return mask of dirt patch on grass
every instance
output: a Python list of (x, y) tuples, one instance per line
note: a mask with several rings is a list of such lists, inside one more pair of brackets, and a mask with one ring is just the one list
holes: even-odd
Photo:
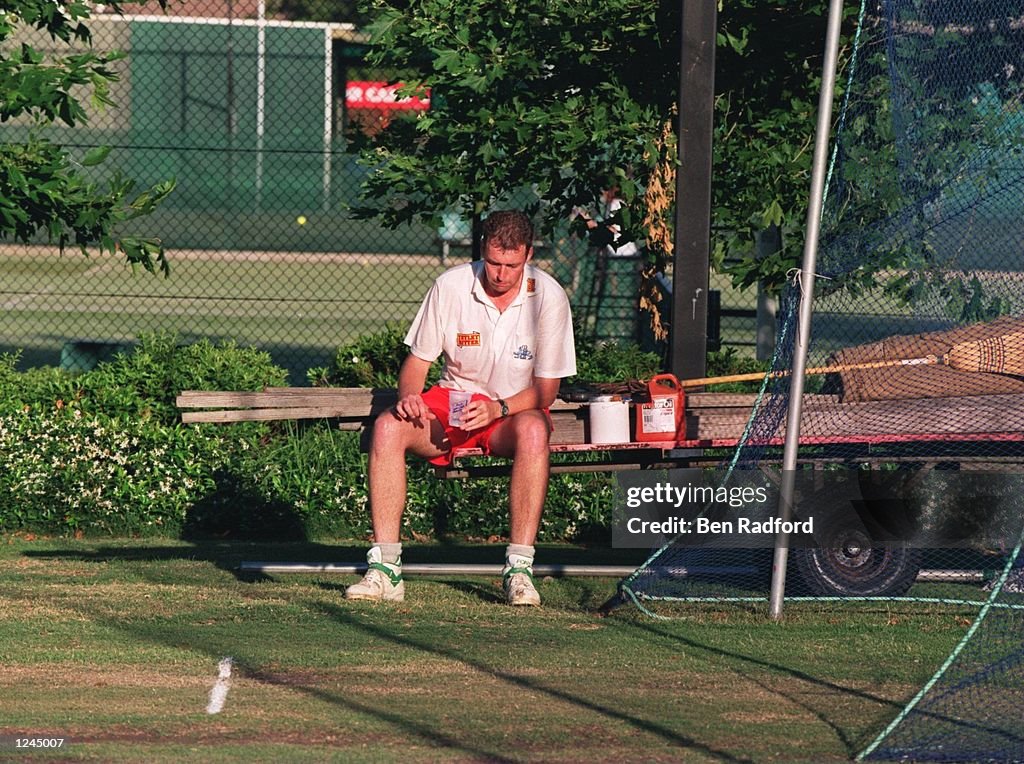
[[(895, 685), (828, 686), (784, 675), (681, 671), (648, 688), (635, 681), (611, 685), (590, 675), (580, 676), (571, 666), (523, 671), (521, 666), (477, 666), (450, 659), (418, 659), (382, 672), (380, 666), (357, 664), (334, 665), (324, 669), (273, 664), (251, 670), (237, 665), (225, 714), (207, 717), (202, 710), (216, 676), (216, 666), (194, 661), (180, 667), (164, 665), (152, 670), (144, 666), (0, 665), (0, 694), (29, 692), (41, 708), (59, 693), (72, 700), (63, 711), (71, 722), (61, 732), (82, 743), (134, 746), (242, 747), (255, 753), (260, 746), (287, 745), (348, 751), (371, 745), (381, 751), (423, 747), (421, 761), (433, 750), (439, 759), (485, 760), (498, 740), (515, 736), (523, 723), (531, 728), (529, 739), (516, 741), (516, 748), (536, 761), (662, 761), (703, 760), (711, 753), (750, 750), (749, 734), (783, 735), (780, 730), (822, 728), (823, 740), (812, 743), (805, 760), (819, 760), (818, 747), (829, 745), (821, 714), (847, 729), (868, 697), (883, 700), (900, 694)], [(89, 709), (92, 702), (101, 714), (130, 701), (121, 711), (137, 716), (140, 723), (97, 724)]]
[(795, 721), (801, 719), (803, 714), (793, 711), (771, 710), (766, 710), (762, 711), (744, 711), (726, 712), (721, 718), (731, 721), (747, 724), (764, 724)]
[(91, 620), (88, 616), (74, 613), (51, 602), (43, 601), (29, 597), (22, 598), (8, 598), (0, 599), (0, 621), (10, 621), (43, 620), (57, 622), (85, 622)]
[(56, 573), (65, 578), (80, 579), (94, 579), (104, 572), (103, 565), (92, 562), (71, 562), (64, 560), (57, 561), (43, 557), (37, 558), (22, 556), (14, 559), (0, 560), (0, 576), (11, 571), (16, 572), (19, 579), (27, 575), (41, 574), (48, 578), (52, 578)]
[(140, 666), (118, 667), (77, 666), (44, 663), (28, 666), (7, 664), (0, 666), (0, 687), (13, 687), (29, 684), (60, 688), (83, 687), (180, 688), (211, 686), (216, 678), (216, 667), (211, 668), (209, 675), (198, 675)]
[(279, 592), (265, 592), (254, 595), (246, 591), (225, 592), (200, 586), (165, 584), (147, 582), (115, 583), (100, 582), (81, 585), (55, 584), (12, 586), (0, 598), (0, 619), (9, 621), (39, 619), (82, 622), (96, 619), (175, 618), (181, 617), (184, 609), (199, 611), (207, 603), (215, 604), (214, 620), (221, 618), (233, 607), (284, 608), (294, 607), (294, 601)]
[[(75, 687), (117, 686), (141, 688), (179, 688), (212, 685), (217, 677), (217, 666), (212, 662), (204, 674), (202, 667), (190, 666), (178, 671), (141, 665), (116, 667), (91, 665), (71, 666), (61, 663), (43, 663), (30, 665), (0, 664), (0, 688), (28, 684), (58, 687)], [(488, 675), (479, 669), (455, 662), (418, 662), (415, 674), (401, 673), (392, 678), (380, 676), (380, 666), (347, 665), (323, 670), (289, 669), (251, 670), (236, 664), (233, 671), (233, 681), (236, 685), (261, 683), (286, 688), (306, 688), (356, 684), (367, 687), (368, 692), (386, 691), (391, 687), (416, 692), (416, 682), (427, 678), (448, 677), (461, 680), (472, 675)], [(378, 679), (372, 686), (366, 682), (372, 678)], [(428, 680), (425, 690), (431, 686)]]

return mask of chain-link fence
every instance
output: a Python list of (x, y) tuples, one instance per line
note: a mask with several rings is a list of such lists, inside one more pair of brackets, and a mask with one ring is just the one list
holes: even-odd
[[(392, 231), (346, 213), (368, 169), (357, 161), (353, 136), (372, 133), (402, 113), (430, 107), (427, 100), (397, 101), (386, 74), (364, 64), (365, 44), (352, 26), (256, 19), (244, 3), (190, 3), (164, 15), (98, 15), (89, 21), (95, 50), (125, 52), (110, 92), (116, 108), (92, 109), (86, 125), (39, 127), (15, 120), (0, 125), (0, 142), (17, 142), (35, 129), (79, 155), (96, 146), (113, 147), (101, 173), (118, 170), (144, 187), (174, 177), (178, 187), (156, 212), (119, 233), (159, 237), (167, 248), (172, 269), (168, 279), (133, 273), (113, 257), (84, 258), (73, 249), (61, 255), (54, 244), (6, 245), (0, 264), (0, 352), (22, 351), (21, 366), (48, 364), (80, 369), (129, 344), (142, 332), (172, 330), (185, 341), (199, 337), (224, 338), (266, 349), (290, 372), (292, 384), (304, 384), (306, 369), (327, 363), (339, 344), (391, 322), (410, 319), (433, 278), (450, 264), (470, 257), (467, 222), (448, 216), (437, 229), (418, 224)], [(639, 261), (601, 263), (584, 243), (565, 234), (544, 242), (537, 256), (569, 289), (579, 319), (599, 336), (631, 340), (639, 336), (635, 285)], [(52, 52), (56, 44), (42, 34), (23, 31), (9, 45), (28, 39), (38, 50)]]

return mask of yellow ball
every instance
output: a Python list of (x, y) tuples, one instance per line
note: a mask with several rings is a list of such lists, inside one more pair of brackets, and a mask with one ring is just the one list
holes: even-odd
[(297, 224), (301, 226), (305, 225), (307, 222), (307, 218), (303, 215), (299, 215), (296, 219)]

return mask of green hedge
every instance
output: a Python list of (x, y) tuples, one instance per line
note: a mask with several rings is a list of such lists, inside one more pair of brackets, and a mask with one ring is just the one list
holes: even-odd
[(179, 346), (173, 334), (143, 336), (136, 351), (102, 364), (90, 372), (75, 374), (49, 367), (16, 372), (16, 356), (0, 356), (0, 531), (22, 530), (53, 534), (124, 535), (179, 535), (191, 511), (218, 490), (216, 476), (231, 470), (240, 453), (255, 446), (268, 432), (266, 425), (190, 428), (180, 425), (173, 400), (181, 389), (252, 389), (285, 383), (286, 373), (272, 364), (268, 354), (225, 343)]
[[(17, 372), (15, 356), (0, 356), (0, 532), (25, 531), (55, 535), (123, 535), (264, 537), (269, 538), (367, 538), (370, 532), (365, 480), (365, 457), (359, 451), (357, 434), (333, 429), (324, 422), (182, 426), (173, 400), (184, 389), (254, 390), (287, 383), (285, 372), (273, 364), (268, 354), (229, 343), (181, 345), (172, 334), (142, 336), (136, 350), (77, 375), (50, 367)], [(508, 480), (446, 481), (434, 479), (428, 466), (414, 460), (410, 463), (408, 503), (404, 518), (405, 536), (486, 538), (507, 535)], [(545, 541), (609, 537), (613, 479), (600, 473), (553, 476), (539, 539)], [(353, 385), (351, 374), (370, 387), (392, 384), (400, 357), (401, 327), (393, 327), (338, 350), (335, 368), (320, 370), (320, 380)], [(628, 347), (580, 348), (581, 365), (641, 375), (657, 370), (657, 358)]]

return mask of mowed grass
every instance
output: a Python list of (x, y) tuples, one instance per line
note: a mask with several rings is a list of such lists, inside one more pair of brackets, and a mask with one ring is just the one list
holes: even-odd
[[(615, 580), (595, 578), (545, 580), (540, 609), (511, 609), (500, 602), (500, 581), (490, 577), (409, 577), (406, 603), (347, 603), (341, 595), (354, 576), (293, 574), (245, 578), (235, 571), (239, 560), (357, 560), (362, 547), (323, 545), (194, 544), (163, 541), (87, 541), (5, 538), (0, 545), (0, 740), (27, 734), (59, 734), (76, 742), (56, 755), (63, 760), (126, 761), (597, 761), (847, 761), (874, 737), (938, 666), (967, 627), (962, 614), (914, 612), (909, 605), (841, 610), (792, 610), (782, 624), (769, 621), (760, 609), (678, 609), (676, 620), (655, 620), (629, 605), (601, 618), (596, 610), (614, 591)], [(463, 561), (499, 558), (501, 547), (412, 547), (406, 558)], [(233, 680), (222, 712), (205, 713), (220, 660), (234, 658)], [(607, 550), (544, 548), (543, 561), (595, 562), (608, 558)], [(0, 756), (19, 758), (7, 742)], [(35, 751), (23, 760), (47, 758)]]
[(302, 384), (308, 368), (330, 364), (338, 347), (360, 336), (380, 331), (388, 321), (410, 321), (433, 280), (443, 269), (437, 258), (406, 255), (365, 256), (322, 253), (225, 252), (188, 251), (171, 253), (172, 267), (170, 279), (133, 271), (111, 256), (84, 257), (75, 249), (61, 255), (39, 249), (13, 252), (0, 260), (0, 352), (23, 351), (21, 366), (60, 365), (65, 344), (84, 340), (130, 344), (143, 332), (173, 331), (186, 342), (201, 338), (231, 341), (268, 350), (276, 363), (288, 369), (292, 384)]
[(393, 255), (380, 264), (366, 258), (272, 253), (183, 253), (175, 257), (169, 279), (131, 271), (113, 257), (85, 258), (74, 250), (62, 255), (10, 255), (0, 260), (0, 304), (4, 308), (0, 326), (0, 345), (25, 349), (54, 348), (58, 351), (65, 340), (89, 338), (104, 340), (134, 339), (142, 331), (170, 330), (185, 336), (228, 337), (242, 343), (265, 346), (316, 345), (333, 348), (367, 330), (378, 330), (385, 321), (410, 319), (433, 279), (443, 269), (435, 259)]

